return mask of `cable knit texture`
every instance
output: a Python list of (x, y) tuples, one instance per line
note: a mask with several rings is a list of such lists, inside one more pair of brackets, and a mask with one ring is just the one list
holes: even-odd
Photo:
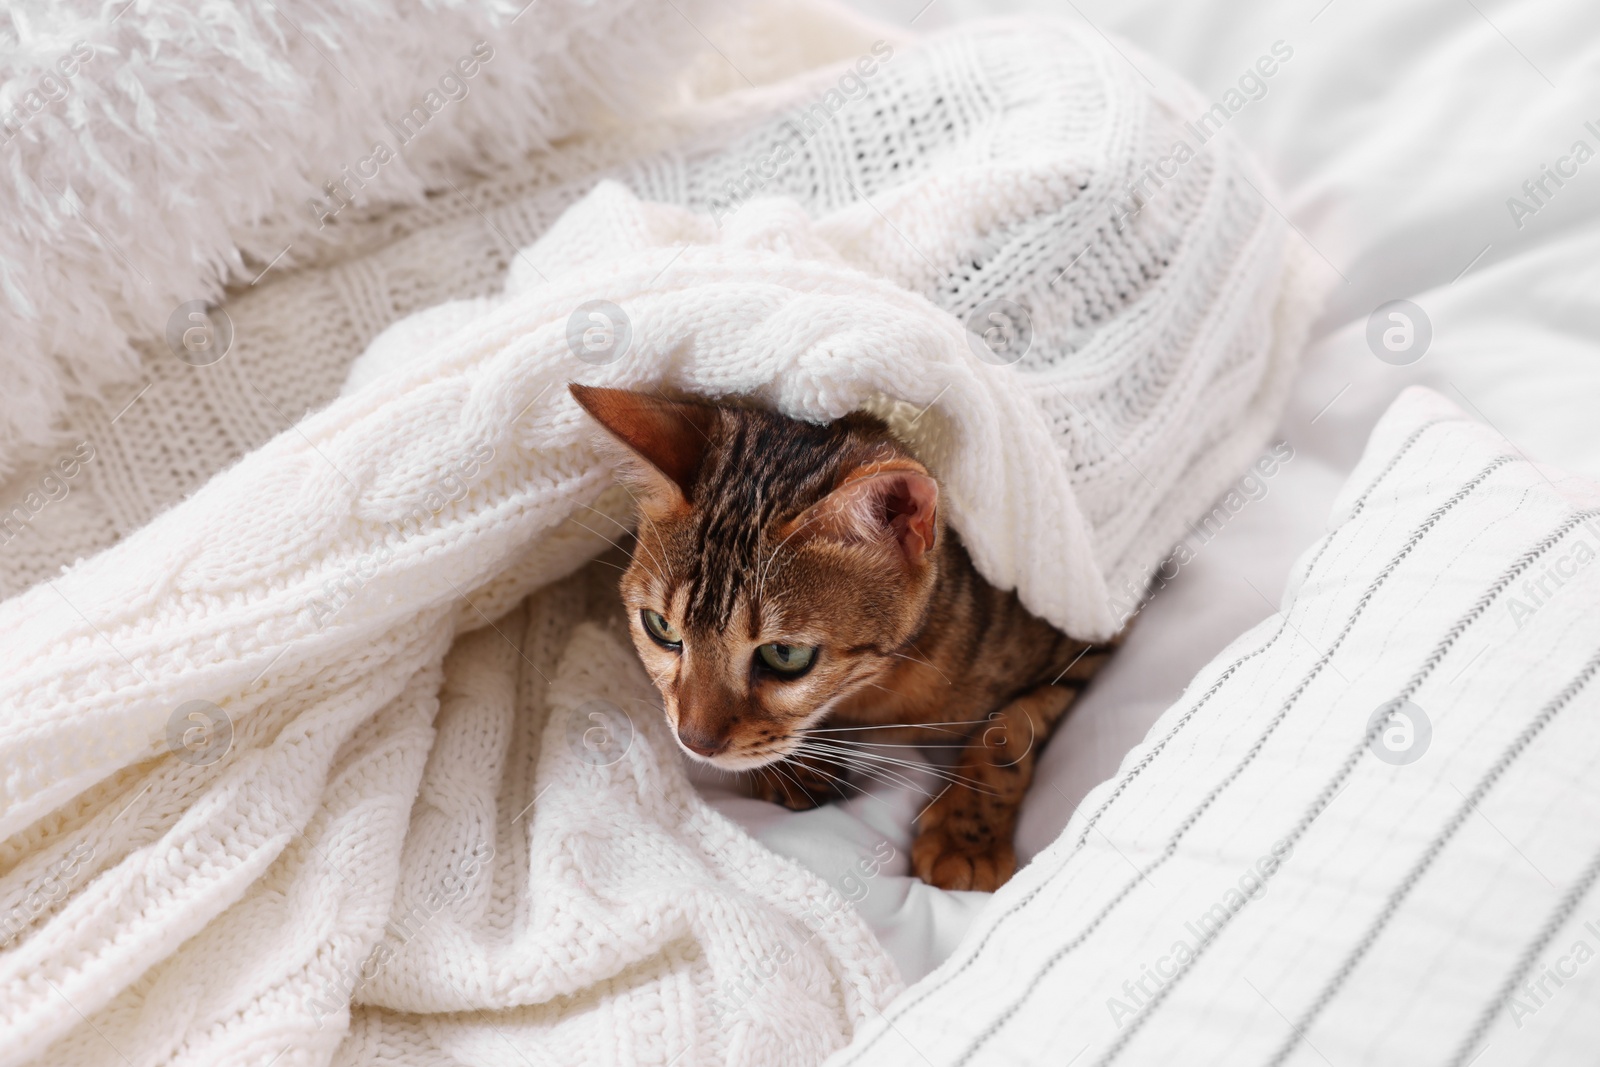
[[(78, 488), (41, 511), (7, 574), (19, 585), (48, 576), (74, 552), (99, 552), (0, 604), (0, 903), (11, 918), (0, 964), (0, 1063), (143, 1063), (780, 1063), (819, 1062), (885, 1005), (899, 984), (887, 955), (821, 880), (762, 849), (704, 806), (686, 783), (647, 680), (607, 617), (612, 596), (582, 566), (629, 518), (566, 382), (750, 394), (791, 415), (825, 420), (865, 406), (889, 416), (945, 481), (948, 510), (986, 576), (1078, 636), (1107, 636), (1119, 623), (1113, 593), (1140, 580), (1267, 438), (1312, 309), (1311, 289), (1281, 220), (1252, 187), (1269, 187), (1226, 135), (1119, 223), (1126, 184), (1168, 150), (1174, 126), (1205, 103), (1175, 83), (1154, 91), (1099, 37), (1050, 24), (988, 27), (897, 48), (847, 97), (838, 89), (854, 61), (692, 107), (666, 126), (594, 136), (416, 211), (353, 227), (343, 252), (232, 299), (239, 350), (202, 369), (145, 356), (162, 388), (126, 407), (82, 407), (96, 451)], [(1025, 308), (1033, 345), (1010, 366), (981, 359), (964, 321), (997, 296)], [(632, 341), (611, 363), (577, 359), (568, 320), (591, 299), (622, 308)], [(811, 136), (795, 138), (791, 123), (832, 90), (844, 103)], [(90, 533), (70, 547), (50, 543), (44, 523), (75, 509)], [(341, 391), (330, 353), (366, 347)], [(794, 158), (750, 187), (780, 142)]]

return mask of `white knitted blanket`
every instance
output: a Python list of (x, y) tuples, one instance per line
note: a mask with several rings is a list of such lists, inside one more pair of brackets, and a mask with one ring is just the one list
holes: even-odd
[[(703, 805), (687, 785), (642, 673), (618, 636), (578, 624), (614, 596), (573, 571), (627, 520), (564, 384), (569, 380), (756, 395), (794, 416), (823, 419), (868, 405), (892, 418), (945, 481), (951, 513), (984, 573), (1075, 634), (1104, 637), (1120, 624), (1119, 590), (1136, 585), (1266, 437), (1312, 307), (1282, 222), (1253, 189), (1265, 183), (1225, 136), (1128, 211), (1126, 185), (1168, 154), (1174, 130), (1201, 103), (1177, 86), (1151, 93), (1110, 47), (1063, 26), (971, 30), (893, 53), (856, 99), (769, 177), (763, 167), (802, 103), (828, 99), (855, 65), (796, 81), (783, 95), (686, 123), (710, 139), (617, 170), (514, 260), (500, 294), (450, 303), (394, 326), (357, 363), (344, 396), (280, 434), (120, 543), (0, 606), (0, 915), (0, 1063), (812, 1063), (843, 1043), (896, 989), (893, 966), (836, 890), (755, 844)], [(1001, 364), (962, 323), (1000, 297), (1020, 308), (1033, 340), (1019, 360)], [(629, 341), (584, 346), (585, 305), (598, 299), (621, 311)], [(731, 195), (727, 182), (750, 169), (786, 200)]]

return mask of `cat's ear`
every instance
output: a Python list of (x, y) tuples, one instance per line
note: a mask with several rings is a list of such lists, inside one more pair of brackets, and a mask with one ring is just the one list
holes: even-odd
[(632, 484), (664, 503), (686, 501), (707, 452), (718, 413), (711, 405), (673, 401), (632, 391), (593, 387), (572, 383), (568, 387), (578, 403), (616, 439), (636, 461), (621, 472)]
[(819, 536), (847, 544), (895, 546), (908, 563), (919, 563), (934, 547), (937, 535), (938, 485), (922, 466), (909, 459), (890, 465), (876, 464), (853, 471), (831, 493), (790, 523), (785, 533), (793, 532), (799, 541)]

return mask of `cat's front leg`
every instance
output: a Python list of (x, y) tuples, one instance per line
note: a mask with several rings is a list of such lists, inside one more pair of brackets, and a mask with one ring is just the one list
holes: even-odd
[(783, 805), (795, 811), (809, 810), (830, 800), (842, 798), (845, 791), (841, 768), (822, 769), (807, 757), (796, 757), (747, 772), (747, 787), (752, 797)]
[(953, 783), (922, 812), (912, 851), (913, 869), (924, 882), (945, 889), (993, 891), (1010, 879), (1016, 866), (1013, 838), (1018, 811), (1032, 777), (1036, 753), (1077, 694), (1076, 688), (1046, 684), (1005, 705), (969, 738), (953, 770)]

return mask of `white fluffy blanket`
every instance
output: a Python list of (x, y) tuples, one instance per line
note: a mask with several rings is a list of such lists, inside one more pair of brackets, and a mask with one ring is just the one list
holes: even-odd
[[(644, 203), (619, 184), (602, 184), (516, 260), (501, 296), (445, 305), (389, 330), (356, 367), (348, 395), (269, 442), (119, 545), (0, 605), (0, 904), (9, 924), (0, 963), (0, 1062), (101, 1063), (542, 1062), (805, 1063), (842, 1044), (895, 989), (894, 969), (851, 910), (817, 878), (764, 853), (689, 791), (630, 650), (603, 630), (576, 626), (591, 611), (574, 585), (556, 585), (626, 522), (566, 381), (754, 394), (795, 416), (824, 419), (867, 405), (890, 415), (944, 479), (952, 516), (987, 574), (1066, 629), (1103, 637), (1120, 623), (1118, 586), (1136, 584), (1267, 434), (1309, 310), (1279, 219), (1239, 179), (1261, 180), (1228, 140), (1171, 178), (1178, 187), (1129, 210), (1122, 184), (1168, 152), (1162, 137), (1195, 100), (1172, 88), (1153, 98), (1100, 41), (1057, 26), (972, 32), (902, 55), (879, 89), (900, 104), (856, 112), (863, 142), (892, 145), (912, 105), (997, 105), (1002, 115), (974, 130), (929, 130), (901, 178), (878, 156), (870, 201), (850, 197), (850, 164), (819, 175), (840, 201), (809, 214), (791, 199), (743, 199), (733, 212)], [(981, 359), (961, 321), (988, 293), (1027, 303), (1037, 348), (1015, 366)], [(614, 362), (576, 360), (568, 329), (575, 310), (599, 298), (625, 310), (630, 347)], [(944, 136), (978, 136), (982, 154), (940, 152)]]
[(54, 0), (11, 6), (0, 26), (0, 221), (0, 350), (0, 478), (54, 430), (69, 398), (138, 380), (133, 339), (161, 340), (175, 309), (190, 301), (218, 299), (224, 283), (249, 284), (265, 271), (314, 259), (332, 224), (441, 189), (576, 132), (658, 113), (677, 99), (674, 79), (701, 54), (716, 55), (697, 26), (725, 38), (725, 1), (522, 0), (233, 0), (222, 5), (194, 0)]

